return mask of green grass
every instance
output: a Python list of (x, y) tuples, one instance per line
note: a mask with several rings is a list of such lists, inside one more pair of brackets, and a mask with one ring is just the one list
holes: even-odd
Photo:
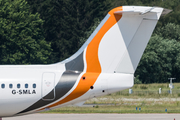
[[(161, 84), (137, 84), (132, 87), (133, 90), (133, 94), (129, 94), (127, 89), (126, 90), (97, 98), (92, 98), (94, 99), (87, 100), (85, 104), (92, 104), (95, 106), (93, 107), (77, 107), (73, 106), (69, 107), (64, 107), (49, 111), (43, 113), (180, 113), (180, 83), (174, 83), (174, 85), (173, 94), (169, 94), (167, 91), (169, 90), (169, 83), (163, 83)], [(162, 94), (158, 94), (159, 87), (160, 88), (162, 88)], [(137, 110), (136, 111), (136, 106), (139, 110), (139, 106), (141, 109), (141, 111)], [(167, 112), (165, 112), (165, 109), (167, 109)]]
[[(136, 107), (138, 106), (132, 105), (124, 105), (126, 106), (118, 105), (105, 106), (91, 107), (64, 107), (49, 111), (43, 113), (180, 113), (180, 108), (176, 106), (172, 105), (168, 104), (170, 105), (154, 105), (150, 106), (146, 105), (140, 105), (136, 111)], [(141, 111), (139, 111), (139, 107), (141, 107)], [(167, 109), (167, 112), (165, 112), (165, 109)]]

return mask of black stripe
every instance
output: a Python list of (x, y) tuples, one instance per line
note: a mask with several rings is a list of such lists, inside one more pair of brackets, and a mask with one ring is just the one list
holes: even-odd
[[(55, 99), (50, 101), (45, 101), (41, 99), (26, 109), (16, 114), (19, 114), (31, 111), (44, 106), (49, 104), (59, 99), (65, 95), (74, 85), (77, 79), (80, 74), (80, 73), (75, 72), (71, 71), (65, 71), (62, 76), (55, 88)], [(52, 90), (49, 94), (42, 98), (45, 98), (52, 94), (54, 94), (54, 90)]]

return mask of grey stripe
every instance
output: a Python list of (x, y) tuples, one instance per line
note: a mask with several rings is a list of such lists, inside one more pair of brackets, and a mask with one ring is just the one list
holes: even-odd
[(79, 71), (83, 71), (84, 68), (83, 55), (84, 52), (83, 51), (80, 55), (71, 61), (65, 64), (66, 70)]
[[(31, 111), (44, 106), (49, 104), (59, 99), (65, 95), (74, 85), (76, 81), (80, 74), (80, 72), (69, 71), (65, 71), (62, 76), (55, 88), (55, 99), (50, 101), (45, 101), (41, 99), (26, 109), (16, 114), (19, 114)], [(49, 94), (44, 97), (45, 98), (52, 94), (53, 94), (54, 90), (52, 90)]]

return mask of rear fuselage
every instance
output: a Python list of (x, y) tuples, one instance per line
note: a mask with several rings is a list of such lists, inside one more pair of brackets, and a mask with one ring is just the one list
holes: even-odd
[[(22, 66), (4, 66), (0, 67), (0, 74), (1, 72), (0, 81), (0, 117), (19, 115), (42, 111), (62, 106), (67, 105), (75, 104), (86, 100), (91, 98), (108, 94), (128, 88), (133, 86), (133, 74), (107, 73), (101, 73), (95, 83), (96, 84), (89, 84), (89, 80), (93, 79), (98, 73), (86, 73), (87, 76), (82, 76), (84, 72), (74, 71), (65, 71), (65, 70), (62, 64), (56, 64), (52, 65), (41, 65), (33, 66), (35, 65), (29, 66), (28, 65)], [(75, 90), (77, 88), (80, 81), (83, 81), (82, 85), (87, 87), (90, 89)], [(64, 99), (70, 95), (74, 91), (75, 91), (71, 98), (66, 100), (63, 103), (55, 104)], [(126, 82), (123, 80), (126, 79)]]

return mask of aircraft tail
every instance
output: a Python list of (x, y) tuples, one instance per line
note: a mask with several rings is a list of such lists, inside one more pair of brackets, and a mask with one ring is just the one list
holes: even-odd
[(81, 71), (103, 73), (128, 73), (133, 74), (135, 71), (142, 55), (149, 40), (159, 18), (162, 13), (163, 8), (157, 7), (153, 7), (131, 6), (121, 6), (123, 7), (118, 7), (110, 11), (95, 30), (89, 38), (79, 50), (79, 51), (69, 58), (60, 63), (65, 63), (66, 70)]

